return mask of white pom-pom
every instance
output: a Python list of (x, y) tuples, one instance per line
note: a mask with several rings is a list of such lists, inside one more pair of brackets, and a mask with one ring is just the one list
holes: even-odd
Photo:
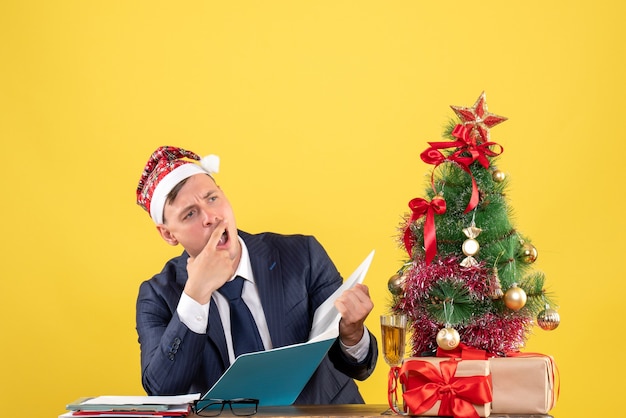
[(219, 171), (220, 158), (216, 155), (211, 154), (211, 155), (206, 156), (201, 159), (200, 162), (201, 167), (203, 168), (210, 174), (218, 173)]

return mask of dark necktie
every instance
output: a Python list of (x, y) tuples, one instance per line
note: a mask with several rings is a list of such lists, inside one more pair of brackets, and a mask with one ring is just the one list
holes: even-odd
[(241, 296), (244, 280), (242, 277), (238, 276), (231, 281), (225, 283), (218, 291), (227, 298), (230, 306), (231, 334), (236, 358), (241, 354), (258, 351), (262, 351), (264, 347), (259, 332), (253, 317), (248, 307), (242, 299)]

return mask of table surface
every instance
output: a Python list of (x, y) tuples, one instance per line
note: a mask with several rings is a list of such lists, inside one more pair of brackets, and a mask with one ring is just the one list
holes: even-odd
[[(259, 407), (258, 413), (252, 417), (272, 417), (281, 418), (296, 417), (300, 418), (311, 417), (325, 417), (329, 418), (338, 417), (344, 418), (348, 417), (361, 418), (386, 416), (385, 412), (389, 409), (387, 405), (379, 404), (353, 404), (349, 405), (310, 405), (302, 406), (298, 405), (275, 407)], [(512, 415), (492, 414), (489, 418), (550, 418), (553, 416), (540, 414), (520, 415)], [(232, 417), (233, 415), (226, 408), (220, 417)], [(193, 414), (189, 417), (198, 417)], [(396, 415), (387, 413), (391, 416)]]

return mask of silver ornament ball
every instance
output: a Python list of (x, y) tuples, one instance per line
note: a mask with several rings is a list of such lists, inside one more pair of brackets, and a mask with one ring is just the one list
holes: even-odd
[(560, 316), (556, 310), (555, 310), (548, 307), (543, 310), (538, 314), (537, 319), (537, 324), (544, 330), (550, 331), (555, 329), (559, 326), (560, 322)]

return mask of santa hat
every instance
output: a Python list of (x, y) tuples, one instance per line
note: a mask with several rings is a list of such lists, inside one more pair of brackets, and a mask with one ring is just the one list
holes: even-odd
[[(144, 169), (137, 188), (137, 203), (148, 212), (155, 223), (159, 224), (163, 223), (163, 211), (167, 196), (174, 187), (183, 180), (195, 174), (206, 174), (211, 175), (219, 171), (219, 157), (212, 155), (202, 158), (192, 152), (180, 148), (169, 146), (161, 146), (151, 156)], [(193, 162), (182, 158), (199, 161), (199, 164)]]

